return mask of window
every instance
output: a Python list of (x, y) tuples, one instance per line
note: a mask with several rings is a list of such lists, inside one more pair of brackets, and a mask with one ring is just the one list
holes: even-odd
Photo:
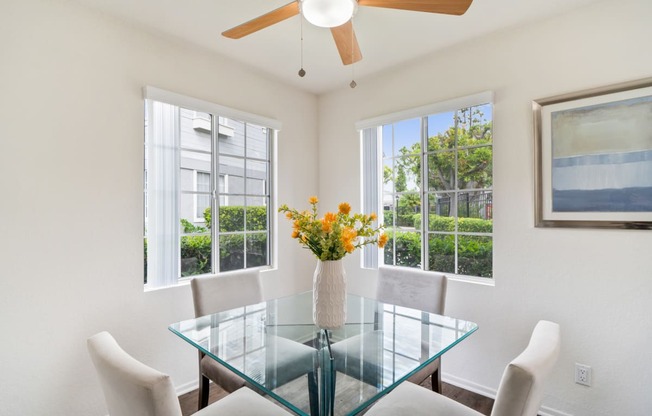
[(274, 121), (153, 88), (147, 88), (145, 94), (145, 208), (145, 282), (148, 288), (174, 285), (182, 278), (209, 273), (271, 265), (271, 212), (272, 144), (279, 124)]
[[(462, 276), (491, 278), (493, 273), (492, 255), (493, 235), (493, 174), (492, 107), (490, 94), (486, 93), (445, 103), (441, 103), (386, 117), (368, 121), (362, 132), (364, 168), (363, 199), (365, 212), (382, 211), (384, 223), (390, 239), (382, 254), (382, 262), (386, 264), (422, 268)], [(365, 253), (365, 266), (372, 267), (378, 263), (371, 254)]]
[(228, 205), (228, 196), (224, 196), (229, 194), (228, 193), (228, 175), (221, 174), (223, 175), (219, 175), (218, 179), (219, 181), (218, 188), (219, 202), (220, 206), (227, 205)]
[(205, 222), (205, 218), (206, 210), (210, 210), (211, 187), (210, 186), (210, 173), (208, 172), (195, 171), (195, 222)]

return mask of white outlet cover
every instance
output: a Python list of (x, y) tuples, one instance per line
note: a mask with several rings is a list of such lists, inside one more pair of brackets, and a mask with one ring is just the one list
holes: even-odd
[(587, 386), (591, 386), (592, 380), (592, 374), (591, 367), (583, 364), (575, 363), (575, 383)]

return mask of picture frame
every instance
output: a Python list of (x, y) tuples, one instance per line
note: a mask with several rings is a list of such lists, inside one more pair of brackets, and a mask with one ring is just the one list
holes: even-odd
[(535, 227), (610, 228), (631, 229), (652, 229), (652, 77), (640, 80), (532, 101), (534, 122), (535, 212)]

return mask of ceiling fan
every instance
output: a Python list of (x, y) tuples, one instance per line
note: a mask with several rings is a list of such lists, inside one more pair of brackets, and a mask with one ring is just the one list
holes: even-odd
[(330, 29), (344, 66), (351, 64), (363, 59), (354, 31), (351, 20), (356, 11), (358, 6), (364, 6), (397, 9), (442, 14), (461, 15), (466, 12), (473, 0), (297, 0), (228, 30), (221, 34), (227, 38), (238, 39), (280, 22), (301, 13), (306, 20), (314, 25)]

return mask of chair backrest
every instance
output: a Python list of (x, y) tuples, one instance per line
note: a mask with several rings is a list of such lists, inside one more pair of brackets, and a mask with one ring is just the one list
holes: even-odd
[(108, 332), (102, 332), (87, 339), (87, 346), (100, 380), (110, 416), (182, 416), (178, 399), (172, 382), (169, 376), (149, 367), (132, 357), (122, 349)]
[(380, 266), (378, 270), (377, 299), (381, 301), (398, 305), (422, 310), (438, 314), (444, 314), (447, 285), (447, 277), (441, 273), (405, 267), (389, 266)]
[(259, 303), (263, 301), (262, 289), (260, 278), (260, 273), (258, 269), (246, 269), (232, 272), (222, 273), (215, 275), (195, 278), (191, 279), (191, 285), (195, 315), (197, 317), (211, 314), (247, 305)]
[(528, 345), (525, 350), (508, 365), (504, 372), (491, 415), (496, 416), (536, 416), (542, 401), (544, 382), (558, 359), (561, 340), (559, 324), (541, 320), (535, 327)]

